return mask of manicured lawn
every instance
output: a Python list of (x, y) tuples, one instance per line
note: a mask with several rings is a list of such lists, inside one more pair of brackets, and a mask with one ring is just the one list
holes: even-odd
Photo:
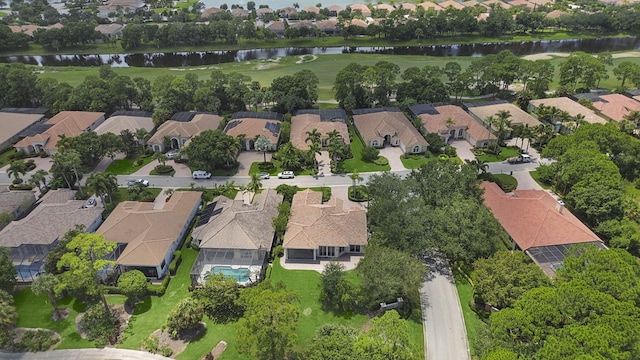
[[(434, 161), (445, 161), (441, 159), (436, 155), (430, 153), (430, 157), (426, 157), (421, 155), (413, 155), (408, 158), (400, 157), (404, 167), (408, 169), (416, 169), (427, 163)], [(446, 161), (451, 161), (462, 165), (462, 161), (457, 157), (449, 157)]]
[(551, 185), (550, 185), (546, 183), (541, 180), (539, 175), (537, 171), (534, 170), (529, 172), (531, 176), (542, 188), (547, 190), (551, 188)]
[(51, 319), (53, 309), (47, 295), (39, 296), (32, 293), (30, 289), (25, 289), (14, 296), (16, 310), (19, 316), (17, 322), (17, 327), (42, 328), (51, 329), (61, 335), (61, 342), (56, 349), (67, 349), (90, 348), (95, 346), (93, 342), (81, 338), (76, 330), (75, 323), (75, 319), (79, 312), (84, 311), (85, 305), (81, 302), (72, 298), (68, 297), (59, 301), (58, 304), (59, 308), (68, 308), (72, 311), (66, 319), (56, 322)]
[(454, 274), (455, 282), (463, 313), (471, 355), (475, 357), (475, 345), (477, 341), (478, 332), (481, 328), (487, 326), (471, 308), (470, 304), (473, 298), (473, 287), (464, 276), (454, 269)]
[(137, 159), (131, 159), (127, 158), (114, 160), (107, 168), (105, 171), (111, 173), (118, 175), (128, 175), (132, 174), (137, 171), (144, 166), (148, 164), (154, 160), (152, 156), (142, 157), (143, 161), (141, 165), (136, 165), (135, 163)]
[[(374, 163), (366, 162), (362, 160), (362, 151), (364, 146), (359, 136), (355, 134), (350, 134), (351, 139), (350, 148), (354, 158), (342, 161), (339, 166), (343, 171), (347, 173), (351, 173), (357, 170), (359, 172), (366, 172), (387, 171), (391, 169), (390, 165), (386, 165), (382, 166)], [(381, 158), (385, 157), (378, 157)]]
[(503, 191), (505, 188), (512, 189), (516, 189), (518, 184), (517, 179), (514, 177), (508, 174), (492, 174), (494, 181), (503, 188)]
[(15, 149), (14, 148), (10, 148), (0, 153), (0, 167), (3, 167), (11, 162), (11, 161), (9, 158), (9, 156), (16, 153)]
[[(255, 173), (266, 172), (270, 174), (270, 176), (276, 176), (285, 169), (282, 168), (282, 163), (277, 160), (270, 161), (274, 164), (274, 168), (267, 170), (260, 170), (259, 165), (263, 162), (253, 162), (250, 167), (249, 173), (250, 175)], [(294, 175), (312, 175), (312, 169), (305, 169), (301, 170), (294, 171)]]
[[(276, 282), (280, 281), (286, 284), (287, 288), (298, 293), (300, 301), (300, 315), (297, 330), (296, 328), (298, 346), (302, 348), (310, 342), (317, 328), (322, 325), (328, 323), (340, 324), (360, 329), (368, 322), (368, 315), (356, 314), (338, 314), (323, 311), (318, 300), (320, 292), (319, 286), (321, 274), (315, 271), (290, 270), (286, 270), (281, 267), (278, 258), (271, 267), (270, 278), (272, 282)], [(424, 353), (424, 346), (422, 324), (412, 320), (408, 320), (409, 325), (411, 346), (419, 356)], [(350, 280), (356, 280), (355, 274), (351, 271), (348, 271), (347, 275)], [(414, 318), (420, 319), (420, 312), (418, 308), (417, 314)]]
[(487, 154), (481, 155), (476, 157), (478, 161), (483, 161), (488, 163), (491, 162), (501, 162), (507, 160), (508, 158), (518, 156), (520, 153), (520, 149), (516, 148), (501, 147), (502, 150), (499, 155)]

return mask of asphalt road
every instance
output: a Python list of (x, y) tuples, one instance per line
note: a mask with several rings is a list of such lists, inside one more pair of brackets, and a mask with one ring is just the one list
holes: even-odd
[(432, 254), (424, 259), (430, 270), (429, 275), (420, 289), (426, 360), (469, 360), (470, 356), (465, 325), (459, 298), (450, 267), (444, 256), (437, 254)]
[(5, 360), (170, 360), (172, 359), (142, 351), (111, 348), (95, 349), (91, 347), (86, 349), (57, 350), (33, 353), (8, 353), (0, 352), (0, 359)]

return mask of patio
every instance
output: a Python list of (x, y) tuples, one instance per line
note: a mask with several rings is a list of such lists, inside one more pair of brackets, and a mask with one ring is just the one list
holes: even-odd
[(280, 258), (280, 264), (282, 268), (289, 270), (313, 270), (322, 273), (326, 265), (331, 261), (336, 261), (344, 266), (344, 270), (351, 270), (355, 269), (363, 255), (345, 254), (337, 258), (326, 258), (315, 260), (316, 261), (310, 260), (299, 261), (293, 260), (285, 260), (285, 257)]

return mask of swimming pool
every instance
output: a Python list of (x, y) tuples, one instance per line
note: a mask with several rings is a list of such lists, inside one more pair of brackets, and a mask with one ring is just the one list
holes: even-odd
[[(239, 268), (235, 269), (230, 266), (215, 266), (210, 270), (210, 274), (222, 274), (227, 277), (233, 278), (240, 283), (244, 283), (249, 281), (251, 272), (248, 268)], [(207, 275), (203, 278), (206, 280), (208, 279), (209, 275)]]

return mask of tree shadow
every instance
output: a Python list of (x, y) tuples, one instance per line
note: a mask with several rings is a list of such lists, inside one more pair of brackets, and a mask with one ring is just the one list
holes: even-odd
[(133, 313), (133, 315), (139, 315), (145, 313), (151, 309), (152, 305), (151, 297), (147, 297), (142, 301), (137, 304), (135, 309)]

